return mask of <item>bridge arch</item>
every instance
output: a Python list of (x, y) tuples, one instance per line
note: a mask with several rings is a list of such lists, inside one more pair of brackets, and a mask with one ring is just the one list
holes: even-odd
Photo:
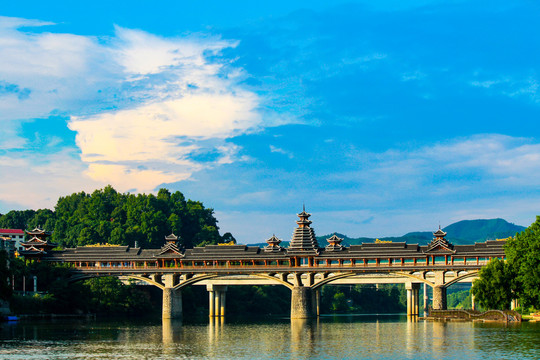
[(454, 284), (459, 282), (464, 279), (472, 277), (477, 277), (479, 273), (479, 271), (471, 271), (464, 275), (459, 276), (443, 285), (446, 287), (448, 287)]
[(72, 277), (68, 279), (68, 283), (72, 283), (89, 279), (94, 278), (105, 277), (109, 277), (126, 278), (136, 280), (143, 281), (149, 284), (157, 287), (163, 290), (165, 287), (161, 284), (150, 279), (142, 276), (134, 275), (128, 275), (122, 274), (118, 275), (108, 274), (86, 274), (84, 275), (80, 275)]
[[(317, 282), (310, 287), (313, 289), (318, 289), (324, 285), (329, 284), (334, 281), (347, 278), (356, 276), (361, 275), (380, 274), (376, 272), (370, 273), (366, 273), (348, 272), (346, 273), (340, 273), (336, 275), (326, 278)], [(411, 274), (404, 273), (400, 272), (389, 272), (388, 275), (393, 275), (397, 277), (401, 277), (410, 278), (415, 281), (424, 283), (432, 287), (435, 285), (430, 281), (421, 277)]]
[(190, 285), (193, 285), (201, 281), (212, 279), (216, 279), (229, 277), (232, 275), (243, 275), (249, 277), (256, 277), (271, 280), (276, 283), (284, 286), (292, 290), (294, 286), (288, 282), (267, 274), (251, 273), (253, 274), (226, 274), (222, 275), (216, 274), (201, 274), (181, 282), (175, 286), (174, 286), (173, 290), (178, 290)]

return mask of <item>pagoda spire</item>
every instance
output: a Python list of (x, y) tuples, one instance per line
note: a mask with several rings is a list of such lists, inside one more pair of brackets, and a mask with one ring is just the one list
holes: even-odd
[(425, 252), (429, 252), (446, 251), (454, 252), (453, 247), (454, 249), (453, 245), (444, 237), (448, 234), (442, 230), (440, 225), (439, 224), (439, 229), (435, 232), (433, 234), (434, 238), (433, 239), (428, 246)]
[(288, 248), (288, 253), (292, 253), (297, 254), (299, 253), (309, 255), (314, 254), (318, 254), (319, 250), (319, 246), (315, 236), (314, 230), (310, 226), (312, 222), (308, 219), (312, 214), (307, 213), (305, 209), (305, 205), (304, 203), (302, 212), (296, 215), (300, 218), (296, 222), (298, 226), (294, 231), (291, 241)]

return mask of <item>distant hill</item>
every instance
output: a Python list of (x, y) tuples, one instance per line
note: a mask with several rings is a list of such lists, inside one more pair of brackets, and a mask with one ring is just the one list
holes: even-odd
[[(506, 238), (524, 230), (525, 227), (510, 223), (503, 219), (481, 219), (477, 220), (465, 220), (454, 223), (442, 229), (449, 234), (445, 237), (452, 243), (458, 245), (497, 239)], [(425, 245), (429, 243), (433, 238), (432, 232), (411, 232), (399, 237), (389, 237), (379, 238), (379, 240), (386, 241), (414, 243)], [(338, 236), (344, 238), (344, 243), (349, 245), (360, 244), (363, 242), (373, 242), (377, 239), (368, 237), (353, 238), (337, 233)], [(318, 236), (317, 239), (320, 245), (326, 244), (326, 239), (333, 234), (322, 236)]]
[[(447, 226), (443, 230), (448, 233), (446, 238), (455, 245), (468, 244), (490, 240), (506, 238), (514, 235), (519, 232), (525, 230), (525, 227), (510, 223), (503, 219), (480, 219), (478, 220), (465, 220), (457, 222)], [(429, 231), (425, 232), (411, 232), (399, 237), (390, 237), (378, 238), (382, 241), (405, 242), (412, 244), (427, 245), (433, 238), (433, 233)], [(336, 233), (337, 236), (343, 238), (344, 245), (353, 245), (373, 242), (377, 239), (366, 237), (352, 238), (340, 233)], [(316, 236), (320, 246), (324, 246), (327, 244), (326, 239), (333, 235), (331, 234), (321, 236)], [(283, 241), (280, 245), (284, 247), (288, 247), (289, 241)], [(248, 244), (262, 247), (267, 245), (266, 243)]]
[(464, 240), (470, 242), (476, 242), (488, 240), (506, 238), (526, 229), (525, 227), (513, 224), (499, 218), (500, 219), (478, 220), (464, 220), (450, 225), (444, 228), (444, 231), (448, 233), (448, 239)]

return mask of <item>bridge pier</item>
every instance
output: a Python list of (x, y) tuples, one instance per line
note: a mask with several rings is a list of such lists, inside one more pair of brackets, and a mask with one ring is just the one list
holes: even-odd
[(182, 301), (181, 290), (174, 290), (174, 288), (167, 287), (163, 288), (162, 313), (162, 319), (177, 319), (182, 318)]
[(438, 285), (433, 287), (433, 309), (436, 310), (446, 310), (447, 308), (447, 298), (446, 287), (441, 285)]
[(420, 284), (418, 283), (406, 283), (405, 287), (407, 291), (407, 315), (419, 315), (419, 296)]
[(291, 319), (305, 319), (313, 317), (314, 309), (313, 303), (314, 297), (313, 290), (309, 287), (299, 286), (293, 286), (291, 294)]
[(226, 301), (226, 297), (227, 285), (221, 285), (207, 284), (207, 290), (209, 294), (209, 317), (224, 317), (226, 312), (225, 309)]

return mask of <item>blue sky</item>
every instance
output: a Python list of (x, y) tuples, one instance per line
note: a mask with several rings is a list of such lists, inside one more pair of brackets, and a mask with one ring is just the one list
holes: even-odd
[(539, 5), (532, 1), (422, 1), (297, 1), (197, 1), (96, 1), (89, 3), (25, 1), (0, 4), (0, 172), (0, 210), (53, 207), (58, 197), (83, 190), (88, 192), (111, 183), (119, 192), (155, 192), (161, 187), (177, 190), (214, 208), (223, 232), (230, 231), (243, 243), (262, 242), (273, 234), (288, 241), (303, 203), (312, 214), (316, 232), (321, 235), (337, 231), (352, 236), (390, 236), (418, 230), (431, 230), (465, 219), (501, 217), (518, 224), (530, 225), (538, 212), (540, 167), (540, 58)]

